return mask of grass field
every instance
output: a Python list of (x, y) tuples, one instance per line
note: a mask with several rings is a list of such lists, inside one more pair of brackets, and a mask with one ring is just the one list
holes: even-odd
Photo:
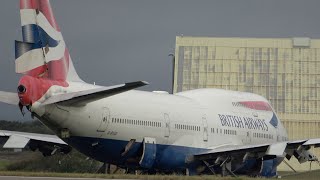
[(226, 180), (241, 180), (250, 179), (254, 179), (256, 178), (251, 178), (244, 176), (234, 178), (234, 177), (209, 176), (191, 176), (169, 175), (138, 175), (116, 174), (88, 174), (66, 173), (57, 173), (35, 172), (20, 172), (4, 171), (0, 171), (0, 176), (24, 176), (45, 177), (63, 177), (84, 178), (96, 178), (117, 179), (132, 179), (153, 180), (221, 180), (219, 179)]
[[(31, 159), (35, 157), (39, 156), (39, 153), (35, 152), (11, 153), (13, 152), (2, 152), (0, 155), (0, 176), (25, 176), (48, 177), (69, 177), (82, 178), (80, 177), (87, 178), (96, 178), (119, 179), (132, 179), (155, 180), (213, 180), (229, 180), (227, 179), (233, 180), (256, 179), (265, 179), (263, 178), (250, 178), (247, 176), (241, 176), (236, 178), (232, 177), (222, 177), (217, 175), (207, 176), (193, 176), (169, 175), (129, 175), (119, 172), (116, 174), (101, 174), (79, 173), (63, 173), (41, 172), (31, 172), (11, 171), (7, 171), (6, 168), (10, 163), (16, 162), (23, 159), (24, 160)], [(291, 172), (279, 172), (281, 179), (292, 180), (310, 180), (308, 179), (315, 180), (320, 179), (320, 170), (316, 170), (318, 171), (313, 171), (295, 174)]]
[(292, 180), (319, 180), (320, 178), (320, 170), (316, 170), (312, 171), (304, 172), (297, 173), (279, 172), (280, 175), (282, 175), (281, 179)]
[[(210, 176), (190, 176), (168, 175), (137, 175), (115, 174), (90, 174), (82, 173), (84, 174), (76, 173), (60, 173), (38, 172), (26, 172), (6, 171), (0, 171), (0, 176), (22, 176), (45, 177), (62, 177), (85, 178), (95, 178), (118, 179), (131, 179), (154, 180), (221, 180), (243, 180), (250, 179), (248, 180), (259, 179), (267, 179), (265, 178), (252, 178), (245, 176), (236, 177), (236, 178), (232, 177)], [(305, 172), (296, 174), (285, 172), (280, 172), (284, 175), (280, 179), (289, 180), (316, 180), (320, 179), (320, 169), (315, 171)]]

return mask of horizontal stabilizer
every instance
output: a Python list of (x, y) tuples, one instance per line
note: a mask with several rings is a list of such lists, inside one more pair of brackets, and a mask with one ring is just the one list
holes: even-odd
[(17, 94), (18, 93), (6, 92), (0, 91), (0, 102), (1, 102), (12, 105), (18, 105), (19, 103), (19, 98)]
[(30, 140), (30, 138), (25, 137), (17, 135), (11, 135), (7, 141), (4, 145), (3, 148), (25, 148), (25, 147), (28, 143)]
[(52, 96), (42, 103), (42, 105), (45, 105), (57, 103), (63, 103), (69, 105), (81, 106), (94, 101), (107, 97), (127, 91), (140, 87), (147, 85), (148, 83), (143, 81), (139, 81), (137, 82), (132, 82), (119, 85), (112, 86), (99, 88), (76, 92), (69, 93), (58, 95)]

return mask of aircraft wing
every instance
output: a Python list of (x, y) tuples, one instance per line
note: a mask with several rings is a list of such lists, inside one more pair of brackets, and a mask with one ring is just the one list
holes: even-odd
[(3, 148), (23, 149), (24, 148), (28, 147), (32, 150), (37, 150), (37, 149), (43, 153), (46, 156), (54, 154), (57, 150), (61, 152), (66, 153), (70, 152), (71, 148), (71, 147), (58, 137), (54, 135), (41, 134), (31, 133), (20, 132), (14, 131), (10, 131), (0, 130), (0, 138), (5, 141), (4, 142)]
[(308, 151), (312, 146), (316, 148), (320, 146), (320, 139), (307, 139), (309, 140), (288, 141), (273, 143), (260, 144), (252, 145), (227, 145), (215, 148), (202, 153), (191, 156), (187, 159), (188, 162), (197, 161), (209, 161), (207, 160), (213, 161), (218, 164), (220, 162), (228, 158), (231, 158), (244, 161), (251, 158), (257, 159), (261, 158), (265, 159), (271, 159), (277, 157), (285, 157), (289, 159), (293, 156), (297, 158), (300, 163), (308, 161), (318, 161), (317, 157)]
[(94, 101), (117, 94), (137, 88), (148, 84), (149, 83), (143, 81), (139, 81), (137, 82), (126, 83), (124, 84), (118, 85), (87, 90), (82, 91), (63, 94), (53, 96), (49, 98), (42, 103), (42, 105), (45, 105), (57, 103), (63, 103), (69, 105), (84, 105), (90, 102)]

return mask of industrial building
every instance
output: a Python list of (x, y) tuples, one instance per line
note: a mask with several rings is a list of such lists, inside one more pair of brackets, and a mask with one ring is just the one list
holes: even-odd
[[(217, 88), (256, 93), (265, 97), (269, 100), (287, 130), (290, 139), (320, 138), (320, 39), (312, 39), (304, 37), (288, 38), (233, 38), (199, 37), (192, 37), (176, 36), (174, 83), (174, 92), (178, 92), (200, 88)], [(300, 168), (309, 169), (309, 164), (303, 166), (290, 162), (296, 168)], [(314, 150), (315, 154), (320, 158), (320, 150)]]

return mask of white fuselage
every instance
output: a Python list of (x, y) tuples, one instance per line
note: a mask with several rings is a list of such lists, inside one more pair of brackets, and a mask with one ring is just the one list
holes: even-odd
[[(134, 138), (136, 142), (142, 142), (143, 138), (148, 137), (156, 139), (156, 144), (175, 146), (179, 146), (189, 148), (212, 149), (223, 146), (230, 145), (257, 144), (287, 140), (287, 133), (280, 121), (275, 128), (269, 121), (277, 115), (271, 110), (268, 111), (250, 108), (238, 104), (241, 102), (262, 102), (269, 105), (267, 99), (255, 94), (247, 93), (216, 89), (199, 89), (175, 94), (174, 95), (162, 93), (148, 92), (132, 90), (89, 103), (87, 105), (78, 107), (58, 105), (50, 105), (43, 108), (34, 109), (35, 113), (39, 112), (42, 121), (58, 133), (60, 129), (68, 129), (71, 136), (94, 138), (123, 141), (127, 142)], [(66, 91), (77, 91), (87, 89), (96, 88), (93, 85), (80, 83), (72, 83)]]

